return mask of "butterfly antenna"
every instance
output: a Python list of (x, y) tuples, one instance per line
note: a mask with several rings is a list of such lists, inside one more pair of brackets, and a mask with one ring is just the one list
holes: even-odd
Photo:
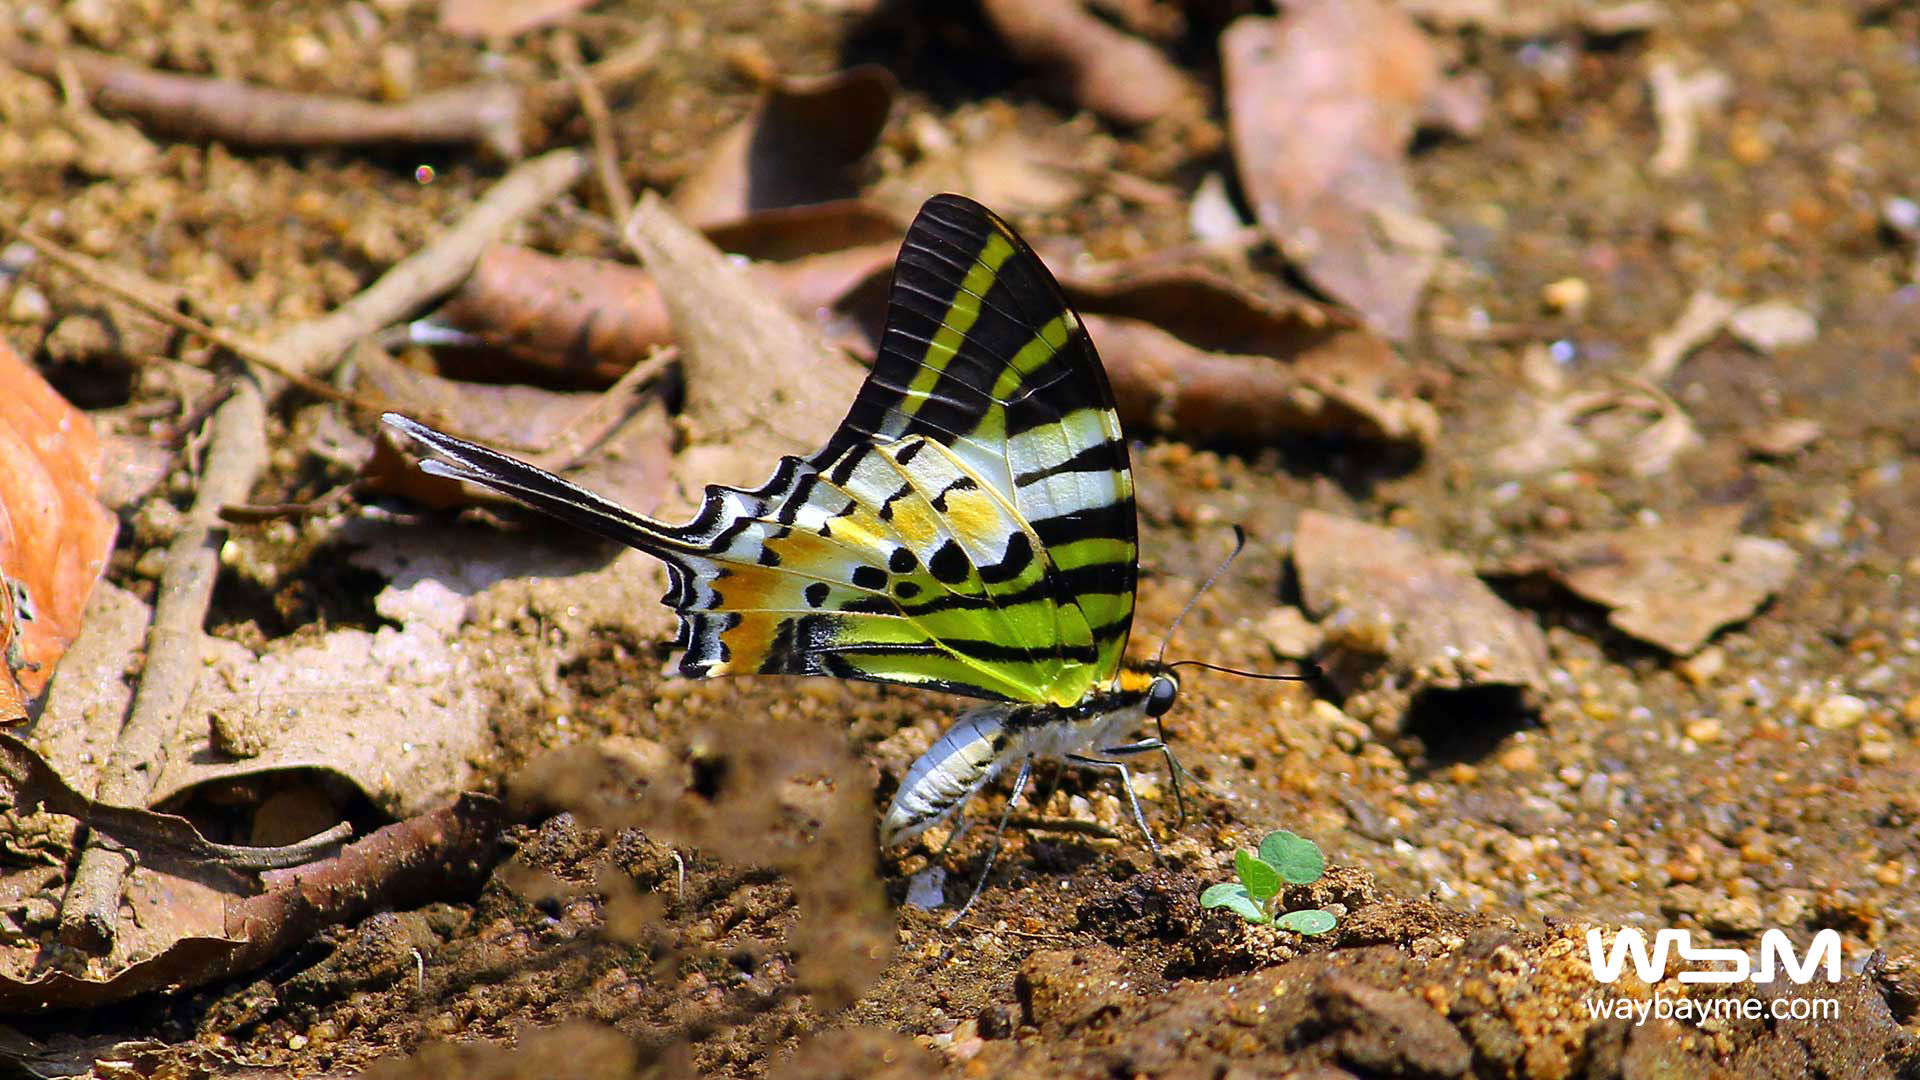
[(1162, 668), (1165, 655), (1172, 639), (1181, 624), (1200, 599), (1219, 579), (1243, 550), (1246, 542), (1246, 534), (1242, 527), (1235, 523), (1233, 527), (1235, 538), (1234, 548), (1193, 594), (1169, 628), (1155, 657), (1154, 668)]
[[(1164, 658), (1175, 632), (1203, 595), (1217, 582), (1245, 547), (1246, 535), (1242, 527), (1235, 523), (1233, 527), (1235, 539), (1233, 549), (1196, 590), (1169, 627), (1153, 662), (1153, 669), (1165, 670)], [(1163, 717), (1155, 717), (1158, 741), (1169, 768), (1169, 776), (1176, 801), (1180, 823), (1184, 825), (1188, 815), (1184, 797), (1183, 776), (1197, 785), (1197, 781), (1176, 758), (1167, 742)]]

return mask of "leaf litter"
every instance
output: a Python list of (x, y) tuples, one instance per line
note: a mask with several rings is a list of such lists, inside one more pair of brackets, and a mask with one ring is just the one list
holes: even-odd
[[(994, 1073), (1109, 1072), (1122, 1060), (1144, 1072), (1215, 1068), (1224, 1058), (1278, 1067), (1453, 1075), (1482, 1063), (1539, 1076), (1570, 1075), (1582, 1067), (1603, 1077), (1654, 1061), (1683, 1076), (1707, 1067), (1707, 1051), (1683, 1049), (1681, 1025), (1644, 1032), (1584, 1023), (1576, 1016), (1580, 996), (1597, 989), (1580, 971), (1583, 923), (1526, 930), (1501, 916), (1607, 915), (1620, 899), (1643, 907), (1646, 895), (1728, 926), (1712, 906), (1746, 899), (1727, 859), (1737, 849), (1741, 875), (1763, 880), (1767, 916), (1802, 930), (1820, 921), (1847, 926), (1849, 949), (1881, 943), (1894, 950), (1899, 965), (1906, 918), (1898, 901), (1899, 849), (1873, 815), (1905, 813), (1899, 792), (1872, 769), (1851, 768), (1854, 731), (1887, 736), (1871, 742), (1897, 770), (1903, 762), (1901, 705), (1910, 686), (1877, 641), (1899, 642), (1898, 595), (1865, 604), (1846, 569), (1879, 559), (1874, 501), (1834, 501), (1824, 470), (1881, 478), (1899, 455), (1862, 461), (1851, 419), (1813, 405), (1817, 397), (1791, 393), (1828, 432), (1794, 457), (1728, 478), (1729, 468), (1748, 468), (1727, 432), (1750, 422), (1730, 423), (1719, 349), (1688, 363), (1672, 389), (1631, 387), (1624, 429), (1656, 428), (1670, 416), (1663, 394), (1699, 419), (1697, 457), (1668, 455), (1662, 482), (1641, 488), (1634, 469), (1547, 471), (1538, 488), (1515, 485), (1526, 497), (1508, 500), (1503, 480), (1483, 481), (1485, 411), (1471, 395), (1506, 377), (1457, 354), (1441, 355), (1445, 377), (1412, 394), (1448, 415), (1448, 426), (1420, 444), (1431, 457), (1410, 477), (1384, 476), (1374, 450), (1343, 448), (1310, 458), (1315, 476), (1295, 485), (1254, 448), (1236, 455), (1158, 443), (1139, 453), (1143, 516), (1151, 559), (1171, 539), (1166, 566), (1185, 565), (1184, 532), (1204, 531), (1217, 514), (1266, 522), (1282, 534), (1268, 502), (1339, 504), (1338, 495), (1313, 484), (1339, 484), (1356, 500), (1380, 505), (1384, 520), (1401, 518), (1463, 551), (1491, 539), (1481, 522), (1498, 522), (1500, 532), (1565, 532), (1631, 512), (1633, 499), (1683, 502), (1718, 483), (1759, 483), (1785, 520), (1782, 535), (1844, 537), (1742, 634), (1771, 647), (1782, 631), (1817, 625), (1845, 637), (1851, 662), (1815, 656), (1806, 667), (1860, 680), (1845, 754), (1822, 753), (1841, 735), (1822, 726), (1778, 740), (1767, 720), (1725, 705), (1728, 688), (1699, 666), (1701, 698), (1743, 736), (1722, 770), (1683, 760), (1684, 780), (1667, 779), (1672, 753), (1650, 753), (1640, 746), (1703, 704), (1676, 699), (1661, 672), (1631, 671), (1624, 682), (1649, 708), (1615, 705), (1622, 665), (1595, 651), (1589, 636), (1555, 627), (1548, 731), (1511, 733), (1487, 756), (1471, 756), (1439, 772), (1410, 772), (1395, 750), (1352, 738), (1347, 726), (1296, 722), (1290, 697), (1255, 701), (1226, 680), (1207, 680), (1208, 708), (1184, 710), (1173, 718), (1215, 736), (1193, 752), (1213, 785), (1231, 796), (1171, 846), (1176, 867), (1142, 873), (1142, 862), (1046, 837), (1012, 837), (1018, 858), (987, 893), (989, 919), (962, 936), (938, 936), (911, 912), (870, 923), (897, 945), (873, 986), (845, 1015), (825, 1018), (791, 989), (792, 964), (851, 957), (875, 939), (846, 935), (851, 952), (808, 945), (797, 957), (783, 946), (811, 907), (869, 903), (772, 872), (735, 867), (697, 851), (702, 826), (672, 836), (672, 849), (645, 834), (670, 830), (623, 828), (607, 835), (583, 827), (566, 813), (514, 827), (515, 856), (474, 903), (406, 908), (321, 934), (314, 948), (335, 951), (303, 973), (271, 976), (194, 999), (196, 1030), (246, 1047), (246, 1066), (337, 1071), (450, 1036), (507, 1042), (527, 1020), (588, 1015), (618, 1023), (639, 1041), (594, 1024), (523, 1035), (522, 1053), (444, 1046), (392, 1071), (575, 1067), (619, 1074), (650, 1065), (662, 1074), (795, 1068), (817, 1075), (937, 1066)], [(927, 722), (912, 697), (862, 687), (748, 689), (655, 682), (647, 642), (658, 641), (664, 628), (643, 626), (660, 582), (644, 563), (624, 578), (601, 551), (581, 556), (585, 573), (503, 579), (468, 602), (466, 628), (494, 633), (479, 667), (493, 667), (491, 649), (542, 653), (530, 666), (499, 665), (502, 682), (518, 683), (533, 735), (502, 730), (517, 764), (529, 744), (569, 741), (571, 731), (640, 730), (656, 743), (623, 769), (676, 794), (663, 814), (705, 814), (701, 801), (721, 792), (714, 830), (788, 829), (780, 843), (795, 839), (796, 816), (871, 815), (864, 803), (904, 762), (887, 738)], [(1525, 151), (1529, 168), (1548, 172), (1570, 154), (1537, 154), (1542, 139), (1589, 132), (1603, 151), (1591, 160), (1626, 160), (1634, 174), (1653, 146), (1636, 141), (1646, 103), (1625, 110), (1613, 62), (1634, 71), (1623, 85), (1637, 88), (1640, 43), (1603, 37), (1637, 24), (1603, 5), (1552, 5), (1548, 32), (1564, 36), (1514, 44), (1477, 59), (1495, 72), (1497, 111), (1487, 129), (1502, 151)], [(1202, 875), (1182, 869), (1234, 847), (1255, 818), (1280, 806), (1337, 856), (1377, 869), (1392, 888), (1358, 883), (1353, 867), (1334, 866), (1346, 890), (1341, 938), (1309, 953), (1205, 919), (1192, 909)], [(1087, 235), (1090, 251), (1139, 251), (1141, 234), (1126, 235), (1138, 223), (1149, 235), (1189, 165), (1218, 167), (1218, 160), (1180, 159), (1169, 171), (1164, 145), (1129, 140), (1104, 162), (1112, 178), (1048, 174), (1085, 184), (1086, 199), (1019, 223), (1030, 235)], [(1811, 1033), (1795, 1027), (1726, 1029), (1732, 1063), (1807, 1061), (1809, 1072), (1881, 1061), (1907, 999), (1874, 988), (1899, 984), (1871, 973), (1839, 988), (1849, 1022)], [(657, 57), (663, 66), (640, 92), (637, 127), (621, 131), (634, 155), (628, 168), (655, 187), (675, 179), (674, 110), (654, 95), (702, 106), (717, 96), (680, 90), (711, 75), (687, 57), (742, 54), (699, 19), (676, 24)], [(739, 764), (780, 760), (773, 747), (740, 752), (711, 726), (715, 717), (766, 716), (770, 743), (782, 732), (841, 733), (874, 747), (875, 769), (808, 756), (813, 775), (787, 784), (772, 798), (775, 810), (736, 797)], [(1446, 195), (1448, 227), (1503, 276), (1516, 268), (1566, 270), (1537, 255), (1510, 264), (1500, 245), (1524, 234), (1553, 246), (1563, 231), (1526, 221), (1538, 199), (1502, 187)], [(1767, 845), (1781, 839), (1770, 825), (1743, 830), (1742, 810), (1727, 810), (1721, 776), (1754, 781), (1739, 794), (1765, 820), (1808, 825), (1798, 806), (1817, 805), (1842, 827), (1856, 828), (1873, 862), (1857, 865), (1849, 851), (1798, 850), (1791, 872), (1767, 861)], [(223, 564), (278, 598), (289, 595), (272, 561), (340, 559), (325, 543), (308, 543), (340, 526), (338, 502), (298, 525), (298, 547), (272, 540), (290, 522), (269, 521), (258, 534), (233, 538), (239, 558)], [(1852, 343), (1862, 324), (1814, 286), (1804, 309), (1821, 311), (1821, 332), (1795, 364), (1756, 368), (1746, 377), (1790, 392), (1836, 340)], [(1229, 583), (1197, 610), (1219, 653), (1265, 645), (1259, 636), (1237, 637), (1240, 614), (1256, 625), (1272, 602), (1258, 587)], [(1572, 55), (1582, 89), (1600, 91), (1549, 102), (1545, 130), (1530, 130), (1519, 103), (1532, 89), (1529, 50)], [(1191, 44), (1211, 41), (1205, 13), (1186, 13), (1193, 38), (1179, 43), (1180, 30), (1152, 30), (1135, 9), (1153, 5), (1102, 4), (1100, 14), (1186, 57)], [(596, 242), (577, 211), (560, 213), (529, 231), (542, 250), (591, 250)], [(609, 56), (610, 39), (637, 26), (614, 8), (567, 21), (590, 52)], [(1769, 295), (1767, 283), (1741, 280), (1756, 254), (1719, 247), (1723, 237), (1678, 242), (1709, 245), (1710, 264), (1729, 268), (1729, 295)], [(1691, 178), (1711, 193), (1724, 177), (1746, 175), (1747, 160), (1730, 171), (1713, 139), (1702, 140)], [(265, 505), (295, 505), (311, 477), (283, 462), (261, 494)], [(1786, 793), (1766, 779), (1785, 763), (1772, 746), (1813, 742), (1792, 759), (1796, 782), (1811, 786), (1785, 803)], [(1147, 567), (1142, 630), (1182, 585)], [(1584, 806), (1619, 830), (1582, 839), (1577, 850), (1547, 844), (1585, 826)], [(1513, 225), (1460, 225), (1461, 205), (1498, 203)], [(1404, 242), (1431, 243), (1415, 219), (1388, 216), (1372, 223)], [(1771, 82), (1737, 70), (1744, 105), (1766, 110)], [(168, 1066), (194, 1060), (233, 1069), (208, 1043), (169, 1052)], [(1430, 889), (1457, 889), (1465, 904), (1492, 914), (1467, 917), (1459, 906), (1393, 896), (1418, 896)], [(244, 725), (227, 724), (222, 746), (243, 751), (266, 744)], [(77, 241), (98, 217), (78, 198), (63, 204)], [(1579, 257), (1624, 259), (1624, 276), (1645, 269), (1644, 255), (1630, 246)], [(1622, 340), (1644, 340), (1639, 325), (1583, 328), (1582, 344), (1619, 331)], [(1273, 569), (1279, 549), (1257, 541), (1248, 577)], [(1666, 200), (1629, 177), (1613, 186), (1652, 207)], [(465, 370), (451, 352), (407, 362), (433, 364), (459, 381)], [(1870, 279), (1848, 281), (1862, 308), (1884, 300)], [(1439, 275), (1431, 287), (1452, 303), (1474, 288)], [(495, 46), (508, 71), (536, 54), (503, 41)], [(1511, 305), (1497, 297), (1485, 302), (1494, 325), (1516, 325)], [(1625, 857), (1643, 872), (1631, 889), (1617, 883), (1614, 863)], [(1804, 496), (1778, 487), (1770, 469), (1813, 484)], [(336, 161), (310, 160), (305, 166), (337, 189)], [(1328, 628), (1345, 646), (1369, 641), (1372, 630)], [(884, 865), (882, 881), (897, 892), (912, 866)], [(1868, 173), (1822, 172), (1824, 184), (1846, 187)], [(462, 165), (438, 160), (444, 183), (464, 183)], [(831, 845), (845, 865), (868, 865), (858, 849)], [(1495, 11), (1500, 34), (1531, 11)], [(890, 171), (892, 143), (861, 167)], [(831, 49), (801, 69), (824, 70), (843, 60)], [(1589, 177), (1565, 176), (1566, 191), (1595, 193)], [(1608, 464), (1619, 452), (1599, 439), (1591, 462)], [(604, 928), (616, 940), (642, 943), (627, 952), (592, 937)], [(1624, 217), (1664, 237), (1637, 204)], [(542, 531), (497, 537), (503, 546), (538, 541)], [(243, 49), (234, 62), (255, 79), (264, 73)], [(1704, 900), (1690, 901), (1675, 880), (1699, 881)], [(846, 1025), (815, 1039), (796, 1034), (825, 1022)], [(1690, 41), (1701, 29), (1683, 18), (1669, 32)], [(1748, 674), (1731, 646), (1725, 680)], [(799, 880), (819, 869), (773, 857)], [(1603, 133), (1627, 131), (1631, 146), (1608, 147)], [(339, 626), (298, 629), (308, 645)], [(874, 969), (851, 972), (843, 985), (851, 994)], [(784, 61), (790, 39), (763, 28)], [(813, 897), (793, 916), (789, 890)], [(1848, 56), (1870, 68), (1873, 49), (1850, 50)], [(1187, 335), (1141, 317), (1145, 325), (1187, 342)], [(1810, 876), (1838, 883), (1825, 894), (1809, 886)], [(297, 368), (319, 372), (332, 362), (302, 359)], [(1596, 305), (1578, 317), (1605, 320), (1613, 314)], [(1445, 500), (1424, 485), (1444, 473)], [(156, 249), (126, 242), (116, 258)], [(307, 196), (321, 206), (340, 197), (337, 190)], [(307, 220), (308, 208), (287, 207), (288, 221)], [(1733, 237), (1767, 230), (1720, 229), (1730, 247)], [(928, 114), (912, 88), (904, 107)], [(138, 1068), (159, 1069), (161, 1056), (142, 1056)], [(568, 887), (546, 888), (533, 883), (540, 873)], [(1658, 834), (1643, 828), (1648, 814), (1663, 818)], [(1796, 222), (1816, 219), (1801, 205), (1791, 207)], [(1445, 165), (1421, 173), (1449, 177), (1459, 170)], [(851, 792), (855, 797), (836, 810), (824, 804)], [(379, 214), (379, 198), (351, 212)], [(139, 575), (122, 575), (135, 588), (152, 589)], [(803, 443), (812, 420), (792, 425)], [(1855, 576), (1883, 582), (1880, 567)], [(1261, 353), (1238, 354), (1251, 362), (1276, 359)], [(357, 72), (365, 66), (336, 64), (332, 71)], [(496, 778), (514, 766), (488, 764)]]

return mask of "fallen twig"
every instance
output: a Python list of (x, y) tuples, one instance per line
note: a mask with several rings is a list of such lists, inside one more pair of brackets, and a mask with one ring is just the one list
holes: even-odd
[(145, 858), (170, 857), (240, 871), (278, 870), (307, 864), (351, 837), (352, 827), (346, 822), (290, 845), (267, 847), (229, 845), (207, 840), (187, 819), (138, 807), (105, 804), (88, 798), (68, 785), (46, 760), (17, 738), (0, 731), (0, 770), (10, 785), (9, 795), (17, 808), (37, 805), (48, 811), (78, 819), (96, 835), (104, 836)]
[(466, 794), (450, 807), (387, 826), (343, 848), (332, 858), (263, 874), (265, 891), (249, 896), (226, 896), (220, 914), (221, 932), (177, 938), (158, 953), (138, 959), (104, 977), (54, 968), (36, 970), (30, 979), (0, 978), (0, 1010), (92, 1007), (149, 992), (203, 984), (247, 971), (314, 935), (324, 925), (353, 922), (376, 910), (404, 908), (447, 893), (450, 888), (472, 888), (490, 868), (504, 817), (499, 802), (487, 796)]
[(409, 101), (387, 104), (333, 95), (297, 93), (231, 80), (171, 73), (138, 66), (84, 49), (50, 50), (15, 41), (0, 43), (0, 59), (36, 76), (59, 79), (64, 68), (76, 74), (93, 102), (104, 109), (130, 114), (158, 128), (187, 137), (251, 146), (312, 146), (381, 143), (433, 144), (479, 143), (508, 161), (521, 156), (519, 90), (502, 82), (473, 83), (424, 94)]
[(623, 226), (631, 213), (634, 202), (631, 190), (620, 171), (611, 115), (599, 85), (582, 63), (577, 36), (563, 30), (554, 38), (553, 49), (556, 60), (577, 94), (582, 115), (587, 122), (594, 149), (595, 168), (612, 217)]
[[(127, 806), (146, 805), (166, 738), (184, 711), (200, 669), (204, 619), (219, 566), (219, 511), (224, 505), (243, 501), (266, 459), (265, 406), (260, 386), (244, 376), (212, 418), (207, 461), (195, 501), (169, 548), (148, 637), (146, 663), (129, 715), (102, 773), (95, 797), (99, 803)], [(60, 912), (60, 936), (67, 944), (98, 952), (112, 943), (124, 876), (131, 864), (123, 852), (91, 844), (83, 850)]]

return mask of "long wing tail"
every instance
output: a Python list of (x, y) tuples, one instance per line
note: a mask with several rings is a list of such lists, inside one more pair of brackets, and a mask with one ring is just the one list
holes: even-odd
[(429, 474), (483, 485), (601, 537), (658, 555), (688, 551), (691, 545), (676, 536), (673, 528), (635, 513), (544, 470), (482, 446), (443, 433), (396, 413), (386, 413), (381, 418), (384, 425), (427, 447), (434, 456), (422, 460), (419, 467)]

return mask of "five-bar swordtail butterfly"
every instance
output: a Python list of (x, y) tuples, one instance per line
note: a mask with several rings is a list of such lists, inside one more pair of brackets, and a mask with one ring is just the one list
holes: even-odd
[(967, 198), (948, 194), (929, 199), (907, 232), (892, 277), (886, 324), (875, 363), (844, 421), (818, 453), (780, 459), (770, 480), (753, 491), (710, 485), (697, 516), (677, 527), (636, 514), (531, 465), (388, 413), (383, 422), (428, 448), (424, 471), (489, 487), (581, 528), (652, 554), (667, 564), (671, 586), (663, 601), (679, 614), (680, 674), (693, 677), (733, 674), (818, 675), (904, 684), (982, 699), (909, 768), (880, 826), (884, 844), (904, 842), (953, 813), (1010, 762), (1020, 765), (1008, 808), (1017, 800), (1037, 758), (1108, 768), (1118, 772), (1137, 823), (1157, 852), (1121, 757), (1160, 751), (1178, 769), (1162, 739), (1122, 739), (1168, 711), (1179, 690), (1170, 665), (1124, 660), (1136, 598), (1136, 511), (1128, 451), (1105, 372), (1083, 325), (1040, 260), (1001, 218)]

